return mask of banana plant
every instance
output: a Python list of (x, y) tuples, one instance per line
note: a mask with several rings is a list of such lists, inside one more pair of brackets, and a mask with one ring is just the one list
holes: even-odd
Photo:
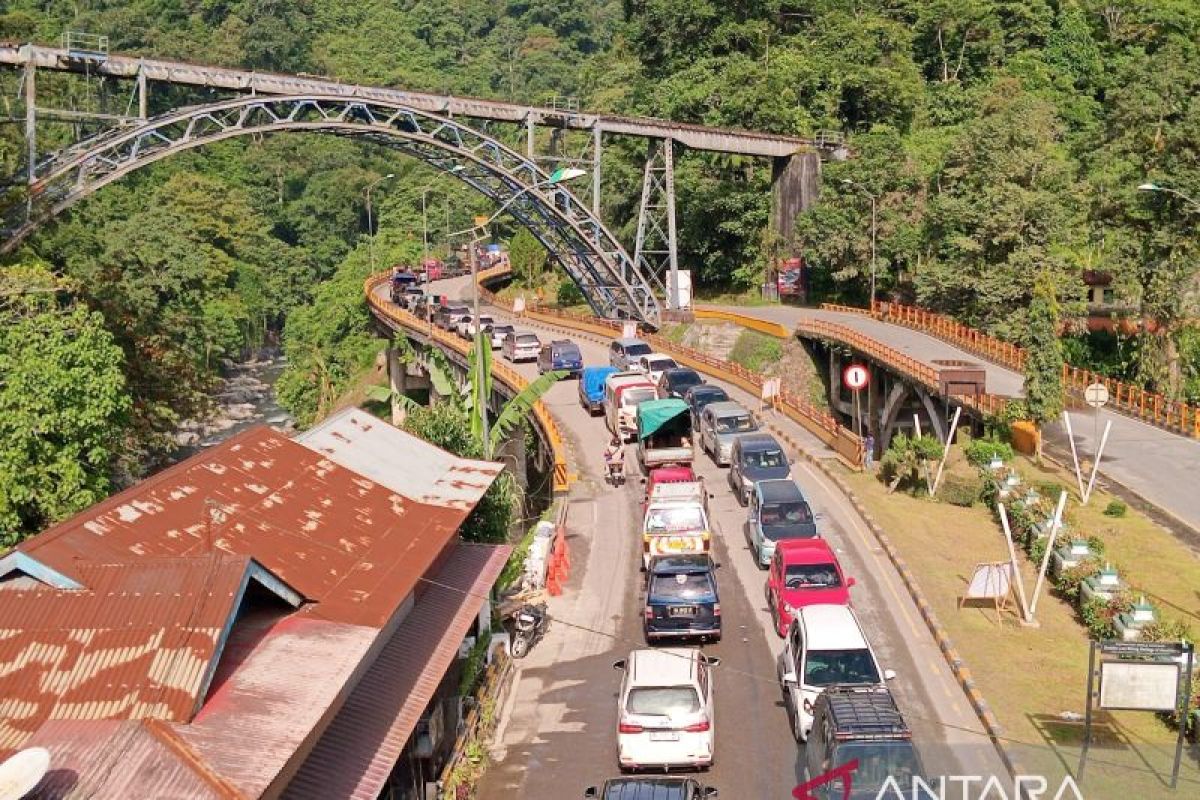
[[(468, 372), (465, 382), (457, 381), (449, 360), (439, 348), (430, 348), (427, 352), (426, 368), (433, 388), (438, 395), (455, 404), (470, 420), (472, 435), (480, 444), (485, 459), (493, 461), (505, 438), (531, 411), (533, 407), (566, 373), (562, 371), (554, 371), (543, 374), (528, 384), (504, 405), (484, 437), (484, 416), (488, 411), (488, 403), (493, 387), (491, 346), (482, 333), (477, 335), (468, 360)], [(407, 411), (420, 407), (415, 401), (384, 386), (372, 386), (367, 393), (368, 399), (380, 402), (399, 402)]]

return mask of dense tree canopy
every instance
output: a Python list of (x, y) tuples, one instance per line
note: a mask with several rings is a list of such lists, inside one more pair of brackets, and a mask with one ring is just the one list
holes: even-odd
[[(869, 285), (871, 198), (876, 202), (879, 295), (933, 307), (1000, 335), (1023, 340), (1036, 275), (1051, 283), (1068, 333), (1081, 330), (1084, 269), (1110, 275), (1117, 299), (1141, 324), (1139, 333), (1067, 339), (1067, 357), (1184, 397), (1200, 398), (1200, 333), (1195, 329), (1200, 240), (1196, 235), (1200, 172), (1200, 5), (1191, 0), (532, 0), (140, 0), (69, 3), (0, 1), (0, 37), (54, 43), (66, 28), (108, 35), (113, 50), (258, 69), (303, 72), (349, 81), (637, 114), (806, 136), (828, 130), (846, 134), (852, 158), (826, 164), (822, 201), (799, 218), (794, 242), (769, 232), (770, 162), (679, 150), (676, 176), (682, 266), (692, 269), (700, 290), (754, 290), (778, 256), (804, 255), (820, 296), (863, 303)], [(266, 341), (284, 340), (292, 364), (279, 393), (304, 420), (319, 413), (371, 358), (374, 342), (354, 294), (367, 272), (432, 252), (446, 254), (446, 237), (489, 206), (469, 190), (380, 146), (327, 136), (296, 134), (225, 142), (163, 161), (104, 189), (31, 241), (22, 259), (40, 258), (68, 289), (50, 319), (71, 319), (94, 333), (89, 349), (122, 374), (110, 387), (130, 462), (155, 463), (179, 418), (203, 414), (222, 362)], [(645, 142), (614, 137), (605, 149), (603, 214), (627, 245), (632, 245)], [(122, 114), (130, 106), (130, 84), (39, 74), (39, 98), (47, 104)], [(100, 129), (87, 121), (41, 126), (38, 145), (44, 154)], [(0, 128), (0, 163), (8, 176), (21, 170), (24, 150), (19, 125)], [(151, 96), (151, 114), (218, 95), (156, 85)], [(100, 492), (109, 452), (98, 445), (75, 495)], [(21, 512), (22, 525), (52, 519), (73, 500)], [(515, 244), (522, 264), (535, 272), (540, 254), (525, 237)], [(521, 126), (491, 126), (492, 132), (519, 148)], [(493, 232), (508, 240), (517, 229), (502, 219)], [(1138, 192), (1147, 180), (1178, 192)], [(16, 97), (16, 72), (7, 72), (6, 95)], [(369, 227), (365, 188), (374, 185)]]

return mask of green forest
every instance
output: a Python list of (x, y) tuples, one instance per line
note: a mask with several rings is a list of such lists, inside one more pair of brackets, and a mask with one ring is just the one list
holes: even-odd
[[(871, 197), (877, 198), (879, 295), (942, 311), (1016, 342), (1027, 343), (1034, 286), (1049, 287), (1064, 315), (1067, 358), (1182, 398), (1200, 399), (1200, 333), (1196, 332), (1197, 222), (1200, 173), (1200, 6), (1194, 0), (195, 0), (0, 1), (0, 38), (54, 44), (66, 29), (106, 35), (113, 51), (539, 104), (569, 100), (588, 110), (638, 114), (806, 136), (825, 130), (845, 133), (852, 158), (826, 164), (822, 201), (798, 219), (796, 242), (780, 242), (768, 230), (770, 163), (682, 151), (676, 163), (682, 261), (705, 291), (755, 292), (775, 257), (804, 255), (819, 298), (864, 304), (871, 265)], [(7, 543), (77, 510), (161, 463), (180, 420), (203, 415), (223, 363), (264, 342), (282, 341), (290, 364), (276, 389), (301, 422), (315, 418), (377, 353), (360, 292), (370, 271), (421, 256), (425, 231), (434, 249), (487, 206), (465, 188), (381, 147), (315, 134), (231, 141), (172, 157), (102, 190), (33, 238), (4, 268), (0, 290), (0, 534)], [(605, 149), (603, 206), (606, 222), (631, 247), (645, 143), (619, 139)], [(1113, 296), (1142, 327), (1117, 336), (1084, 334), (1085, 270), (1111, 275)], [(41, 101), (126, 108), (129, 84), (88, 88), (69, 76), (38, 75)], [(25, 168), (20, 124), (8, 124), (0, 135), (0, 162), (7, 177)], [(151, 114), (206, 99), (202, 93), (152, 86)], [(43, 153), (98, 129), (65, 123), (40, 134)], [(16, 71), (2, 75), (7, 118), (20, 119)], [(1137, 190), (1148, 181), (1177, 192)], [(370, 226), (365, 189), (373, 187)]]

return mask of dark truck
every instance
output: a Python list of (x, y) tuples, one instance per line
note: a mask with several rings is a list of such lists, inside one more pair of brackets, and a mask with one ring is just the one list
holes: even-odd
[(662, 466), (692, 464), (694, 457), (692, 439), (690, 408), (684, 401), (676, 398), (643, 401), (637, 407), (637, 457), (644, 474), (648, 474), (650, 470)]
[(402, 270), (398, 269), (393, 272), (391, 279), (390, 294), (391, 302), (398, 305), (404, 305), (408, 291), (412, 287), (416, 287), (418, 283), (417, 275), (406, 269)]

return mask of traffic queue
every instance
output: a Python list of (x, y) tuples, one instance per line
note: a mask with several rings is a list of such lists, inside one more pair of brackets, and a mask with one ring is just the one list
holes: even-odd
[[(636, 462), (644, 489), (640, 509), (640, 566), (644, 573), (643, 633), (648, 646), (613, 664), (621, 674), (617, 696), (617, 759), (621, 771), (662, 773), (707, 771), (716, 755), (715, 672), (721, 660), (697, 646), (722, 640), (723, 620), (709, 500), (715, 497), (695, 470), (696, 449), (702, 450), (717, 467), (725, 468), (730, 491), (747, 512), (743, 530), (756, 567), (767, 570), (763, 588), (774, 632), (784, 641), (777, 658), (777, 675), (793, 735), (805, 748), (805, 779), (832, 775), (825, 784), (811, 789), (811, 797), (842, 797), (850, 777), (837, 771), (853, 759), (860, 765), (853, 796), (890, 777), (901, 787), (923, 773), (911, 734), (885, 682), (895, 675), (880, 665), (850, 602), (855, 579), (846, 575), (792, 471), (793, 463), (774, 436), (761, 428), (756, 415), (698, 373), (633, 337), (610, 342), (608, 366), (585, 366), (578, 347), (567, 338), (545, 342), (533, 331), (517, 329), (481, 314), (477, 321), (465, 304), (445, 302), (429, 311), (434, 324), (470, 339), (481, 330), (510, 362), (536, 361), (538, 372), (563, 371), (578, 379), (578, 403), (590, 416), (602, 416), (612, 440), (606, 455), (606, 478), (615, 488), (625, 484), (627, 461)], [(649, 778), (624, 776), (587, 790), (586, 796), (613, 799), (650, 797), (686, 800), (717, 795), (693, 776), (669, 776)]]

